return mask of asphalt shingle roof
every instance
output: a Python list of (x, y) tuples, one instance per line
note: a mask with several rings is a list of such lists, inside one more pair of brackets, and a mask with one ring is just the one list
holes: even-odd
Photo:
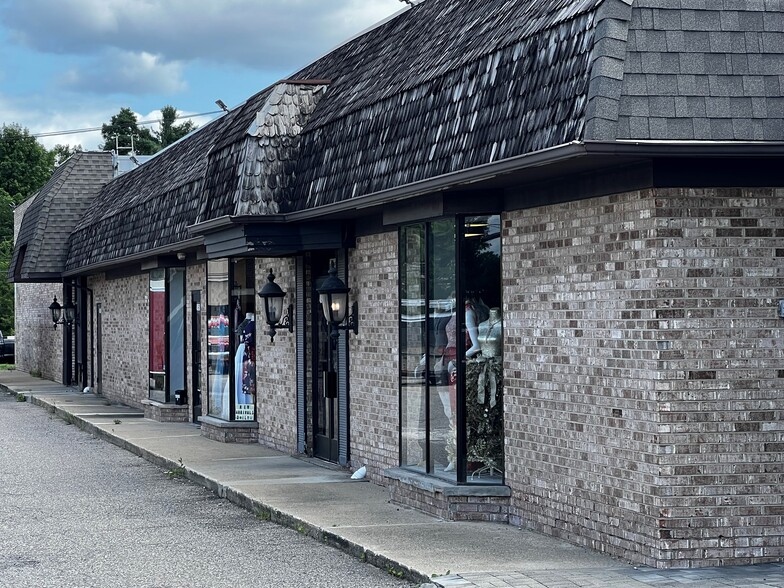
[(635, 0), (632, 8), (619, 108), (618, 129), (612, 138), (625, 139), (727, 141), (781, 141), (784, 137), (784, 100), (781, 87), (784, 71), (784, 12), (782, 3), (757, 0), (715, 0), (710, 2), (691, 0)]
[(9, 268), (8, 278), (32, 281), (39, 280), (48, 281), (58, 277), (65, 268), (68, 252), (68, 242), (71, 232), (92, 204), (102, 188), (113, 176), (111, 152), (77, 152), (57, 168), (48, 182), (33, 198), (24, 215)]

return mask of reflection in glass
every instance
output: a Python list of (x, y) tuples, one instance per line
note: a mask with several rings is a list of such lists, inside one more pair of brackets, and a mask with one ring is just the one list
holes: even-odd
[(149, 399), (160, 402), (166, 402), (166, 286), (164, 269), (157, 269), (150, 272), (149, 283)]
[(468, 482), (502, 482), (504, 467), (503, 436), (503, 379), (501, 289), (500, 216), (471, 216), (465, 219), (461, 241), (462, 283), (464, 287), (466, 343), (464, 381), (466, 452), (465, 469)]
[(421, 224), (406, 227), (402, 230), (400, 243), (401, 331), (401, 453), (402, 465), (425, 470), (426, 431), (426, 387), (427, 365), (426, 344), (427, 316), (425, 302), (425, 227)]
[(453, 219), (445, 219), (402, 227), (400, 234), (401, 363), (401, 465), (460, 483), (503, 484), (503, 358), (501, 278), (501, 228), (499, 215), (484, 215)]
[(255, 417), (255, 394), (256, 390), (255, 305), (256, 296), (254, 262), (253, 258), (233, 260), (233, 282), (231, 297), (233, 310), (234, 348), (234, 384), (234, 419), (238, 421), (253, 421)]
[(427, 320), (428, 330), (428, 378), (430, 405), (429, 420), (430, 457), (429, 472), (439, 474), (445, 474), (452, 480), (456, 474), (456, 413), (455, 346), (449, 346), (449, 330), (455, 331), (455, 223), (453, 219), (433, 221), (430, 226), (428, 253), (428, 313)]
[(207, 307), (208, 325), (208, 415), (226, 420), (229, 420), (229, 374), (230, 366), (229, 355), (230, 351), (229, 324), (228, 259), (221, 259), (208, 261)]
[(168, 274), (167, 280), (169, 305), (168, 320), (168, 329), (169, 363), (167, 372), (168, 380), (169, 401), (173, 399), (174, 393), (179, 390), (185, 390), (185, 268), (172, 268), (167, 270)]

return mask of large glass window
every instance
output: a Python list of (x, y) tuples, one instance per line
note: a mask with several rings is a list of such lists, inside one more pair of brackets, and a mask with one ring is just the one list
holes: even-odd
[(185, 270), (181, 268), (169, 268), (150, 271), (149, 282), (149, 399), (161, 402), (169, 402), (174, 391), (185, 390)]
[(161, 402), (166, 402), (166, 306), (165, 269), (158, 269), (150, 272), (149, 281), (149, 326), (148, 330), (149, 340), (149, 398)]
[(208, 415), (225, 420), (251, 421), (255, 419), (256, 366), (255, 351), (255, 275), (253, 259), (241, 259), (231, 260), (223, 259), (208, 261), (207, 311), (208, 315)]
[(400, 248), (401, 328), (401, 464), (416, 470), (461, 482), (503, 483), (503, 408), (500, 219), (498, 215), (484, 215), (414, 224), (401, 229)]

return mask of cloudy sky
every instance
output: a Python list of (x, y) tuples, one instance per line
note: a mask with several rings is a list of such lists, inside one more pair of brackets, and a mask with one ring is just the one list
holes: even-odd
[[(398, 0), (0, 0), (0, 125), (16, 123), (30, 130), (47, 149), (59, 144), (81, 145), (85, 149), (96, 149), (103, 139), (98, 131), (45, 136), (45, 134), (99, 127), (125, 106), (132, 109), (141, 121), (156, 121), (161, 106), (172, 105), (185, 115), (216, 112), (215, 99), (221, 99), (231, 108), (258, 91), (293, 72), (355, 34), (406, 7)], [(192, 119), (199, 126), (210, 120), (209, 115)]]

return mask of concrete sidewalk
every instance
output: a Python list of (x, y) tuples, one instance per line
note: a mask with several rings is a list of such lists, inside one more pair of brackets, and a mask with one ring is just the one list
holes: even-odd
[(92, 434), (120, 446), (177, 475), (181, 475), (264, 518), (294, 528), (390, 572), (416, 582), (445, 587), (538, 587), (587, 586), (604, 587), (681, 586), (688, 583), (701, 588), (732, 586), (784, 587), (784, 563), (717, 569), (663, 571), (629, 566), (619, 561), (552, 538), (504, 524), (469, 522), (448, 522), (389, 502), (387, 490), (372, 483), (350, 480), (350, 472), (318, 460), (288, 455), (258, 445), (223, 444), (205, 439), (194, 424), (154, 422), (143, 418), (143, 411), (108, 402), (103, 398), (16, 371), (0, 371), (0, 389), (12, 394), (25, 394), (31, 401)]

